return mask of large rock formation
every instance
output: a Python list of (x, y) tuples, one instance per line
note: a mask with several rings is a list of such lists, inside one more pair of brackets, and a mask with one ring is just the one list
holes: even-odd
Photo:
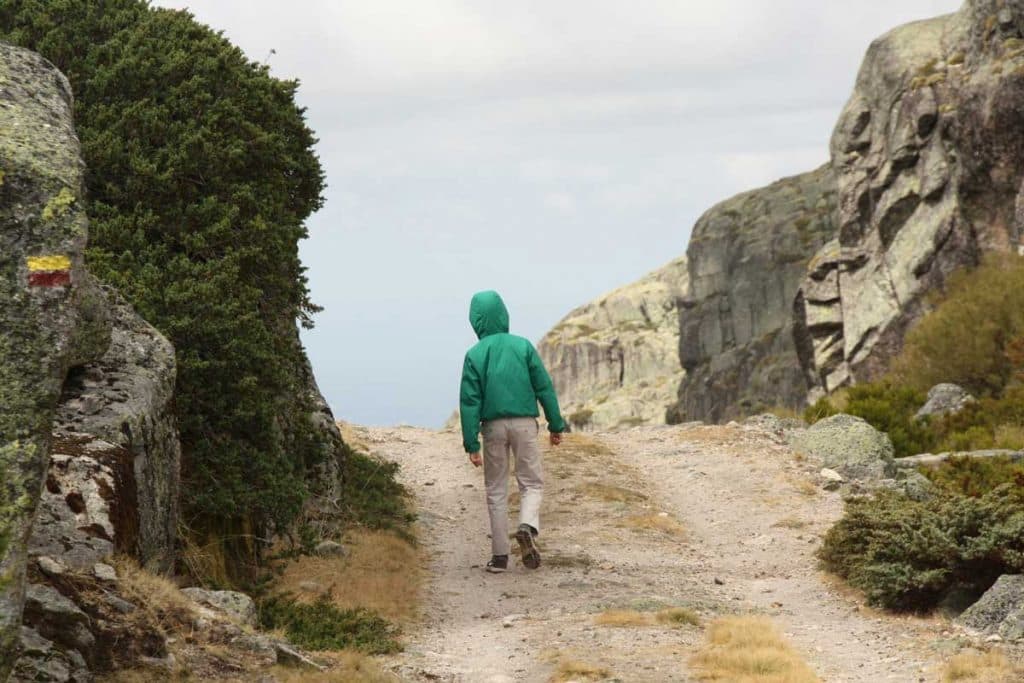
[(811, 257), (835, 232), (835, 181), (828, 166), (813, 172), (779, 181), (770, 186), (734, 197), (712, 208), (696, 223), (687, 252), (690, 292), (680, 303), (680, 358), (686, 374), (679, 388), (678, 402), (671, 411), (670, 422), (694, 420), (718, 421), (759, 412), (775, 406), (795, 408), (804, 402), (806, 386), (792, 339), (792, 301)]
[(649, 424), (664, 424), (666, 408), (673, 399), (683, 373), (677, 354), (679, 331), (677, 300), (688, 291), (686, 263), (680, 259), (634, 283), (614, 291), (572, 312), (556, 325), (538, 344), (538, 350), (553, 379), (564, 414), (574, 429), (590, 430)]
[(79, 200), (83, 191), (83, 169), (71, 117), (72, 101), (68, 82), (50, 63), (31, 52), (0, 44), (0, 406), (0, 568), (0, 680), (7, 678), (20, 634), (25, 588), (26, 549), (49, 458), (51, 425), (64, 378), (69, 368), (101, 356), (110, 337), (100, 294), (84, 270), (83, 251), (86, 240), (86, 219)]
[(172, 570), (177, 532), (181, 450), (173, 408), (176, 369), (174, 349), (168, 340), (135, 313), (114, 290), (104, 288), (113, 325), (111, 342), (105, 354), (94, 362), (74, 368), (66, 380), (56, 418), (55, 431), (89, 434), (104, 440), (130, 454), (131, 497), (138, 505), (130, 514), (137, 519), (138, 531), (133, 540), (137, 545), (124, 547), (124, 551), (139, 558), (147, 568), (161, 573)]
[(951, 271), (976, 261), (983, 251), (1021, 249), (1024, 224), (1024, 129), (1020, 113), (1024, 102), (1024, 2), (1020, 0), (969, 0), (958, 13), (903, 26), (877, 39), (869, 49), (850, 100), (843, 111), (831, 142), (832, 162), (838, 189), (838, 230), (833, 241), (815, 256), (795, 303), (797, 343), (807, 378), (818, 394), (877, 376), (901, 345), (906, 330), (927, 309), (925, 294), (941, 286)]

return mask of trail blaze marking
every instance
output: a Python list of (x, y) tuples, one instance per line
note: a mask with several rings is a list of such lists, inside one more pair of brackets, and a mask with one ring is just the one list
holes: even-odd
[(53, 287), (66, 286), (71, 283), (71, 262), (69, 257), (65, 255), (32, 256), (27, 258), (27, 264), (29, 272), (28, 283), (30, 287)]

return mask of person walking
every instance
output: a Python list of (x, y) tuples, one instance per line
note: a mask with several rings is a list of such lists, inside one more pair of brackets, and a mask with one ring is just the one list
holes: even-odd
[[(460, 390), (460, 412), (464, 448), (475, 468), (483, 465), (492, 543), (492, 557), (486, 568), (491, 574), (507, 571), (510, 544), (508, 529), (508, 481), (510, 452), (515, 458), (515, 472), (520, 494), (519, 524), (515, 536), (520, 548), (523, 564), (532, 570), (540, 567), (541, 557), (535, 541), (539, 533), (543, 483), (542, 460), (538, 442), (538, 402), (543, 406), (551, 445), (557, 446), (566, 427), (550, 377), (530, 340), (509, 333), (509, 313), (499, 294), (493, 290), (475, 293), (470, 304), (469, 321), (479, 340), (465, 355)], [(482, 432), (484, 445), (482, 458), (479, 436)]]

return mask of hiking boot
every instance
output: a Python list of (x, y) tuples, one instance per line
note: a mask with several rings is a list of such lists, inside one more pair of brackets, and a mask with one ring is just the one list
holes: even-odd
[(524, 523), (519, 525), (515, 538), (519, 544), (522, 555), (522, 561), (525, 566), (530, 569), (537, 569), (541, 563), (541, 557), (535, 542), (535, 533), (530, 525)]
[(490, 573), (503, 573), (507, 571), (508, 563), (508, 555), (493, 555), (491, 559), (486, 566), (486, 571)]

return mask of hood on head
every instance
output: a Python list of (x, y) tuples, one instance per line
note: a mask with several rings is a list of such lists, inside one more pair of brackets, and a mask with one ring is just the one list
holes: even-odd
[(489, 290), (476, 293), (472, 298), (470, 308), (469, 321), (478, 338), (481, 339), (487, 336), (500, 333), (509, 333), (509, 315), (506, 307), (498, 292)]

